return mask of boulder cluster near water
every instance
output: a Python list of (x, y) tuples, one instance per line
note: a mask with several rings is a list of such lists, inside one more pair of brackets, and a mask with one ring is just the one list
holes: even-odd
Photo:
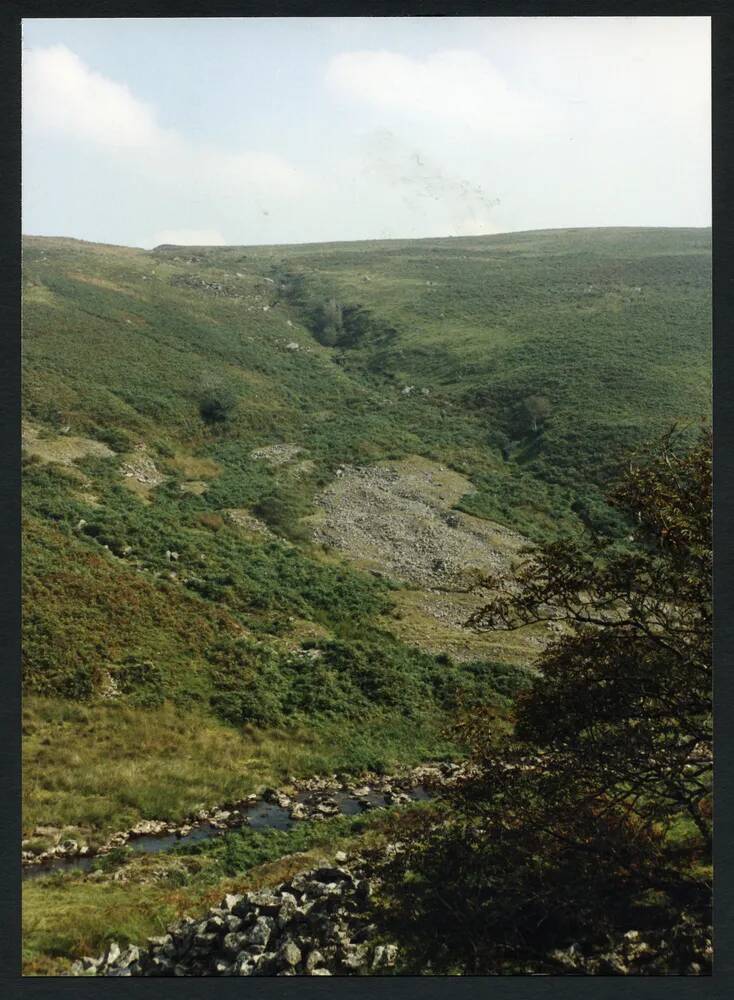
[[(339, 865), (316, 868), (298, 875), (271, 890), (226, 895), (221, 902), (198, 921), (188, 917), (169, 927), (165, 935), (149, 938), (145, 948), (111, 942), (99, 958), (86, 957), (74, 963), (70, 974), (93, 976), (314, 976), (391, 974), (397, 965), (398, 949), (394, 943), (374, 939), (376, 929), (364, 912), (373, 888), (358, 859), (351, 869)], [(338, 853), (337, 862), (346, 861), (346, 855)]]
[[(416, 788), (436, 793), (442, 787), (455, 781), (462, 772), (461, 766), (450, 761), (420, 765), (389, 777), (368, 771), (358, 777), (336, 774), (300, 779), (292, 778), (284, 788), (267, 788), (260, 795), (252, 794), (241, 800), (206, 809), (201, 807), (179, 824), (161, 820), (142, 820), (128, 830), (114, 833), (96, 850), (76, 839), (58, 839), (57, 843), (40, 852), (28, 851), (29, 842), (23, 841), (22, 860), (24, 867), (49, 866), (55, 862), (101, 856), (142, 838), (174, 836), (183, 839), (199, 828), (208, 827), (213, 833), (250, 826), (254, 812), (264, 803), (278, 807), (289, 824), (299, 821), (322, 821), (345, 812), (347, 799), (359, 812), (377, 807), (405, 804), (415, 797)], [(38, 828), (37, 834), (51, 834), (52, 828)]]

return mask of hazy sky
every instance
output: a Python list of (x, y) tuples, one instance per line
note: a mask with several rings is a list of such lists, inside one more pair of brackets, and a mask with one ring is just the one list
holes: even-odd
[(582, 226), (702, 226), (710, 224), (710, 20), (704, 18), (405, 18), (111, 19), (52, 19), (24, 21), (24, 232), (149, 247), (161, 242), (246, 244), (471, 234)]

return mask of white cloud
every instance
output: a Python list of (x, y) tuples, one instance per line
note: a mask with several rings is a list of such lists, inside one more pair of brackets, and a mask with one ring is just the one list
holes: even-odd
[(134, 157), (133, 168), (141, 175), (198, 202), (240, 199), (295, 198), (303, 192), (307, 182), (302, 173), (280, 156), (262, 151), (232, 151), (188, 140), (174, 130), (162, 128), (157, 122), (154, 110), (136, 98), (125, 85), (108, 79), (90, 69), (69, 48), (60, 45), (47, 48), (27, 50), (24, 54), (23, 94), (23, 128), (44, 134), (55, 133), (83, 142), (119, 157)]
[(88, 69), (76, 55), (64, 46), (58, 45), (46, 49), (30, 50), (25, 53), (23, 81), (23, 107), (24, 127), (56, 131), (114, 148), (140, 149), (160, 141), (163, 137), (151, 108), (136, 99), (125, 86), (114, 82)]
[(186, 246), (222, 246), (227, 244), (225, 238), (219, 230), (213, 229), (177, 229), (158, 231), (149, 242), (149, 246), (157, 246), (163, 244), (172, 244)]
[(362, 51), (344, 52), (333, 57), (327, 67), (326, 81), (335, 91), (383, 110), (401, 113), (424, 121), (433, 119), (468, 126), (474, 130), (508, 135), (533, 134), (558, 127), (561, 116), (560, 111), (539, 95), (512, 89), (490, 60), (478, 52), (470, 50), (446, 50), (436, 52), (423, 59), (412, 58), (392, 51)]
[[(706, 224), (710, 217), (708, 18), (585, 18), (370, 19), (366, 26), (339, 21), (339, 35), (319, 39), (323, 22), (306, 22), (313, 46), (276, 18), (268, 34), (254, 39), (249, 21), (227, 23), (227, 33), (241, 32), (240, 65), (226, 64), (203, 85), (192, 86), (192, 60), (218, 60), (219, 50), (189, 24), (154, 69), (166, 78), (150, 103), (140, 100), (137, 78), (155, 88), (155, 78), (144, 61), (125, 82), (103, 75), (118, 55), (115, 28), (99, 28), (93, 65), (75, 55), (75, 28), (53, 34), (68, 45), (26, 49), (24, 69), (24, 224), (28, 229), (150, 246), (163, 242), (256, 244), (388, 236), (426, 236), (559, 226), (634, 224)], [(262, 93), (246, 82), (253, 54), (260, 56), (265, 40), (275, 69)], [(145, 22), (131, 23), (120, 49), (127, 59), (136, 31), (147, 33)], [(38, 37), (31, 22), (25, 22), (25, 40), (49, 39), (49, 25)]]

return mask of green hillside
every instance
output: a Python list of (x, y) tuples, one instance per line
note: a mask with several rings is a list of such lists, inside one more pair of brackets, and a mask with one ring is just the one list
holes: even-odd
[[(294, 438), (306, 444), (322, 479), (343, 461), (363, 462), (415, 452), (464, 466), (476, 481), (477, 495), (467, 502), (480, 513), (498, 514), (528, 530), (557, 522), (580, 497), (597, 498), (591, 485), (604, 479), (622, 450), (674, 419), (687, 419), (707, 410), (709, 385), (710, 233), (704, 230), (583, 230), (477, 238), (265, 248), (164, 249), (151, 253), (64, 241), (28, 240), (26, 251), (26, 408), (40, 419), (72, 420), (93, 436), (117, 434), (117, 447), (136, 435), (151, 435), (164, 447), (179, 444), (229, 463), (233, 450)], [(226, 434), (213, 444), (197, 408), (205, 387), (228, 390), (239, 400)], [(346, 316), (335, 348), (320, 346), (314, 312), (332, 300), (358, 315)], [(545, 398), (542, 431), (535, 434), (523, 401), (535, 397)], [(246, 502), (262, 498), (271, 482), (252, 483)], [(226, 500), (230, 473), (218, 487), (217, 499)], [(283, 341), (302, 342), (300, 352), (283, 351)]]
[[(710, 385), (710, 233), (706, 230), (627, 230), (538, 232), (493, 237), (256, 248), (160, 248), (151, 252), (58, 239), (26, 238), (24, 254), (24, 386), (27, 540), (27, 663), (29, 687), (43, 694), (90, 697), (107, 665), (129, 656), (155, 660), (164, 673), (179, 669), (178, 694), (197, 701), (209, 693), (212, 636), (249, 632), (325, 639), (386, 614), (394, 603), (385, 580), (359, 574), (309, 541), (314, 499), (340, 468), (418, 457), (465, 475), (467, 490), (452, 506), (539, 539), (586, 525), (615, 533), (624, 529), (602, 498), (604, 485), (629, 450), (675, 421), (691, 421), (708, 412)], [(167, 628), (180, 617), (194, 626)]]
[[(445, 730), (457, 709), (488, 704), (501, 728), (548, 633), (533, 625), (515, 634), (476, 635), (462, 626), (481, 598), (469, 586), (485, 572), (508, 574), (523, 545), (591, 528), (623, 539), (627, 529), (602, 495), (627, 453), (676, 421), (695, 423), (710, 410), (710, 231), (621, 229), (538, 232), (488, 237), (297, 246), (133, 249), (38, 237), (24, 240), (24, 835), (42, 850), (55, 830), (92, 846), (143, 818), (179, 820), (197, 806), (220, 803), (296, 774), (378, 768), (461, 754)], [(99, 946), (107, 933), (150, 933), (157, 916), (141, 917), (135, 887), (116, 889), (115, 911), (84, 917), (92, 886), (69, 878), (25, 892), (27, 968), (57, 972), (70, 953)], [(62, 940), (43, 929), (48, 906), (79, 934)], [(190, 896), (178, 894), (159, 903), (178, 912)]]
[[(493, 700), (500, 710), (544, 639), (538, 633), (478, 638), (460, 627), (471, 609), (456, 573), (438, 587), (442, 538), (490, 538), (504, 567), (523, 542), (592, 528), (622, 536), (625, 527), (603, 500), (604, 486), (629, 451), (675, 421), (693, 421), (708, 413), (710, 393), (710, 231), (704, 230), (607, 229), (520, 233), (501, 236), (278, 247), (159, 248), (149, 251), (30, 236), (24, 242), (24, 320), (26, 824), (74, 823), (92, 837), (145, 816), (180, 815), (197, 802), (220, 799), (290, 770), (375, 766), (451, 752), (441, 729), (459, 701)], [(384, 483), (365, 480), (374, 469), (398, 491), (405, 547), (425, 501), (437, 528), (422, 569), (378, 571), (379, 556), (320, 540), (314, 526), (330, 524), (323, 498), (336, 482), (369, 528), (365, 482), (392, 512)], [(213, 748), (227, 745), (228, 761), (212, 765)]]

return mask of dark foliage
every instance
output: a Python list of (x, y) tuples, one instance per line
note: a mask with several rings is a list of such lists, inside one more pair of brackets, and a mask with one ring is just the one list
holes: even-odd
[[(387, 867), (386, 920), (407, 932), (418, 965), (428, 962), (435, 971), (498, 972), (553, 969), (551, 952), (581, 940), (591, 955), (630, 929), (707, 925), (710, 905), (711, 654), (710, 437), (704, 433), (695, 447), (683, 453), (671, 432), (652, 461), (632, 465), (613, 499), (636, 521), (633, 550), (621, 552), (610, 545), (592, 552), (565, 541), (534, 552), (512, 592), (502, 591), (472, 619), (477, 629), (512, 628), (543, 619), (557, 622), (562, 634), (541, 658), (539, 679), (517, 698), (515, 731), (512, 739), (495, 740), (484, 713), (472, 712), (461, 729), (472, 750), (470, 776), (452, 793), (438, 823), (397, 829), (406, 846)], [(668, 956), (669, 973), (689, 972), (690, 948)]]
[(207, 423), (220, 424), (228, 420), (236, 404), (236, 398), (232, 392), (224, 388), (206, 389), (199, 402), (199, 411), (202, 417)]
[(289, 655), (277, 655), (247, 640), (220, 642), (207, 653), (215, 668), (215, 690), (210, 702), (217, 715), (234, 724), (278, 725), (299, 720), (308, 723), (320, 718), (349, 719), (358, 725), (375, 712), (399, 713), (403, 719), (424, 720), (442, 711), (479, 706), (508, 708), (509, 698), (528, 684), (526, 671), (485, 661), (457, 665), (446, 655), (433, 656), (395, 640), (389, 633), (374, 630), (370, 639), (356, 638), (306, 643), (303, 649)]
[(120, 691), (129, 696), (130, 703), (144, 707), (154, 707), (162, 704), (165, 696), (165, 686), (163, 673), (158, 665), (150, 661), (140, 661), (133, 657), (129, 657), (114, 670), (114, 679)]

